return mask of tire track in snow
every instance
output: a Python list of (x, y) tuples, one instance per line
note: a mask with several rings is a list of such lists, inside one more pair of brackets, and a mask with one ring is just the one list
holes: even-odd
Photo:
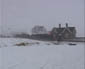
[(21, 65), (25, 63), (25, 59), (23, 62), (17, 63), (13, 65), (9, 66), (8, 65), (8, 69), (13, 69), (19, 66), (20, 65)]

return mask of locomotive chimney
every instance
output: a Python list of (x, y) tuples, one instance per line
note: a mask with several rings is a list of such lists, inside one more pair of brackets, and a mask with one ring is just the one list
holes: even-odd
[(66, 23), (66, 29), (68, 27), (68, 23)]
[(61, 24), (59, 24), (59, 28), (61, 28)]

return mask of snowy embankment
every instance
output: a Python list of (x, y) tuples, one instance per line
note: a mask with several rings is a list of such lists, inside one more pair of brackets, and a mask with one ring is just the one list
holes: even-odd
[[(67, 45), (69, 44), (65, 42), (64, 44), (64, 42), (58, 45), (55, 44), (51, 42), (45, 42), (33, 40), (26, 39), (22, 39), (8, 38), (0, 38), (0, 69), (84, 69), (84, 43), (75, 43), (78, 45), (73, 46)], [(24, 42), (29, 43), (25, 46), (16, 46), (17, 43), (21, 43), (19, 42)]]

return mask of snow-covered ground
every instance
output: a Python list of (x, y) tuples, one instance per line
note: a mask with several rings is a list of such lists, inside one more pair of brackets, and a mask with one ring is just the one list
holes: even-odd
[[(75, 43), (78, 45), (72, 46), (68, 45), (68, 42), (63, 42), (58, 45), (55, 44), (51, 42), (46, 42), (34, 40), (25, 39), (13, 38), (0, 38), (0, 69), (84, 69), (84, 45), (85, 43)], [(21, 43), (23, 42), (28, 43), (26, 46), (16, 46), (16, 44)]]

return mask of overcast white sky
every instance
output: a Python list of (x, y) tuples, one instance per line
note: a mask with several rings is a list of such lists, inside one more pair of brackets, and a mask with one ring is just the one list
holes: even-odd
[(68, 22), (69, 26), (75, 26), (77, 29), (78, 36), (84, 36), (84, 0), (2, 0), (2, 1), (0, 0), (1, 1), (0, 4), (1, 2), (0, 11), (1, 15), (0, 20), (0, 30), (4, 31), (2, 32), (4, 33), (15, 32), (19, 32), (23, 31), (25, 32), (29, 32), (34, 25), (41, 25), (45, 26), (48, 30), (51, 30), (54, 26), (57, 27), (58, 27), (58, 24), (61, 23), (63, 27), (64, 25), (65, 27), (65, 23)]

